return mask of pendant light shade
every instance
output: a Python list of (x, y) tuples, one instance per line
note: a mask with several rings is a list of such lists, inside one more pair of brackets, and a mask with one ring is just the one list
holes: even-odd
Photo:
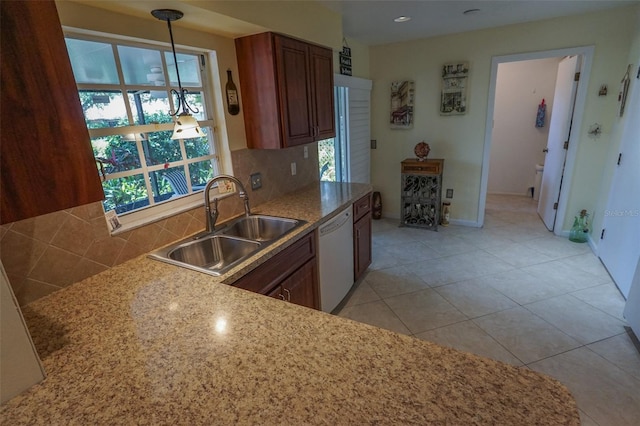
[(205, 136), (199, 125), (196, 119), (191, 115), (187, 113), (183, 113), (178, 115), (175, 120), (174, 131), (171, 138), (174, 139), (182, 139), (195, 138)]
[(171, 89), (171, 94), (177, 96), (176, 108), (176, 112), (171, 114), (175, 119), (174, 131), (172, 135), (172, 139), (182, 139), (195, 138), (205, 136), (197, 121), (190, 113), (199, 113), (199, 110), (195, 109), (188, 104), (186, 100), (187, 91), (181, 87), (181, 83), (177, 58), (172, 31), (171, 22), (182, 18), (184, 15), (181, 11), (170, 9), (156, 9), (150, 12), (157, 19), (167, 22), (171, 43), (179, 90)]

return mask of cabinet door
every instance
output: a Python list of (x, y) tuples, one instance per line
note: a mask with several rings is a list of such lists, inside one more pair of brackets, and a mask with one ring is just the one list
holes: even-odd
[(286, 298), (283, 291), (282, 286), (278, 285), (265, 295), (269, 297), (281, 300), (286, 300)]
[(311, 76), (309, 70), (309, 45), (303, 42), (285, 37), (274, 36), (279, 91), (280, 97), (281, 124), (283, 135), (283, 143), (285, 147), (305, 144), (314, 141), (313, 116), (311, 85)]
[(315, 131), (314, 135), (316, 140), (320, 140), (335, 137), (334, 89), (333, 78), (332, 50), (311, 45), (310, 48), (310, 62), (312, 78), (312, 87), (314, 98), (314, 121)]
[(306, 263), (285, 280), (281, 283), (282, 291), (289, 302), (314, 309), (318, 309), (317, 296), (316, 298), (317, 280), (318, 275), (316, 257)]
[(371, 214), (370, 212), (354, 223), (354, 280), (357, 281), (371, 263), (372, 259), (372, 241), (371, 228), (372, 224), (371, 219)]
[(2, 1), (0, 10), (2, 31), (0, 55), (1, 69), (1, 110), (0, 163), (1, 176), (0, 223), (7, 223), (102, 200), (104, 196), (100, 182), (62, 31), (54, 1)]

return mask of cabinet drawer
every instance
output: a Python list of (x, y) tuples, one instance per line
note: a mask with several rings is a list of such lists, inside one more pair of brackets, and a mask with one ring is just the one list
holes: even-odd
[(368, 192), (368, 194), (358, 200), (353, 204), (353, 208), (354, 222), (364, 216), (371, 211), (371, 198), (372, 194)]
[(315, 236), (315, 232), (311, 232), (304, 237), (270, 259), (232, 284), (234, 286), (258, 293), (267, 294), (274, 286), (279, 284), (289, 275), (309, 260), (315, 257), (316, 251)]
[(443, 159), (434, 159), (432, 160), (421, 161), (415, 160), (408, 160), (402, 161), (402, 174), (434, 174), (438, 175), (442, 173), (443, 167)]

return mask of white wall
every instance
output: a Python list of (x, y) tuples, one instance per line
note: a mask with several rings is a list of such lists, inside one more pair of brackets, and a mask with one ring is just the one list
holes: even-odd
[[(546, 146), (548, 135), (548, 125), (551, 114), (557, 69), (560, 58), (543, 59), (504, 63), (498, 65), (498, 71), (494, 112), (494, 124), (491, 145), (490, 170), (488, 181), (488, 193), (528, 195), (528, 188), (534, 187), (535, 165), (543, 163), (545, 158), (543, 150)], [(535, 120), (538, 106), (543, 98), (547, 106), (547, 113), (544, 127), (540, 128), (535, 127)]]
[[(575, 212), (583, 208), (592, 211), (601, 195), (597, 193), (603, 175), (603, 166), (610, 150), (611, 125), (615, 118), (616, 96), (598, 97), (598, 88), (606, 83), (614, 92), (622, 76), (619, 70), (625, 68), (636, 24), (638, 5), (603, 12), (522, 24), (407, 42), (370, 47), (370, 72), (374, 85), (372, 95), (372, 139), (378, 140), (378, 149), (372, 151), (372, 185), (383, 194), (384, 216), (398, 217), (400, 194), (400, 163), (404, 158), (412, 157), (414, 145), (423, 139), (431, 145), (430, 158), (444, 158), (444, 188), (453, 188), (452, 219), (475, 224), (478, 220), (483, 150), (492, 57), (519, 53), (543, 51), (578, 46), (596, 46), (585, 106), (583, 124), (577, 131), (579, 139), (573, 176), (574, 185), (568, 199), (567, 216), (563, 221), (563, 229), (569, 229)], [(470, 67), (468, 104), (468, 114), (459, 116), (440, 116), (438, 110), (440, 94), (440, 71), (443, 64), (457, 61), (469, 61)], [(415, 80), (415, 126), (409, 130), (393, 130), (389, 128), (390, 83), (402, 79)], [(588, 127), (595, 122), (603, 124), (604, 133), (596, 140), (587, 136)]]

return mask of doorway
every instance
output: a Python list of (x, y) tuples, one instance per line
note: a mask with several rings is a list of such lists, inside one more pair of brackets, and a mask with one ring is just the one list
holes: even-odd
[[(539, 52), (527, 53), (496, 57), (492, 58), (492, 64), (485, 136), (485, 140), (480, 192), (478, 222), (481, 227), (484, 223), (486, 202), (489, 185), (490, 166), (492, 159), (492, 143), (494, 139), (494, 122), (499, 119), (496, 109), (496, 100), (498, 84), (498, 69), (501, 64), (510, 64), (524, 61), (545, 60), (580, 55), (582, 59), (581, 83), (578, 87), (576, 95), (576, 105), (573, 117), (573, 127), (579, 129), (581, 125), (587, 91), (588, 79), (592, 62), (594, 49), (592, 46), (587, 46)], [(564, 178), (560, 192), (556, 215), (557, 219), (553, 227), (553, 232), (557, 235), (562, 234), (562, 226), (566, 213), (566, 206), (571, 186), (571, 178), (577, 150), (577, 144), (578, 132), (573, 132), (570, 138), (564, 165)], [(535, 164), (532, 164), (530, 172), (530, 182), (533, 182), (535, 175)], [(531, 116), (531, 126), (534, 126), (536, 116)], [(525, 195), (532, 184), (528, 184), (524, 191)], [(539, 96), (538, 103), (543, 97)], [(517, 190), (522, 194), (522, 190)]]

